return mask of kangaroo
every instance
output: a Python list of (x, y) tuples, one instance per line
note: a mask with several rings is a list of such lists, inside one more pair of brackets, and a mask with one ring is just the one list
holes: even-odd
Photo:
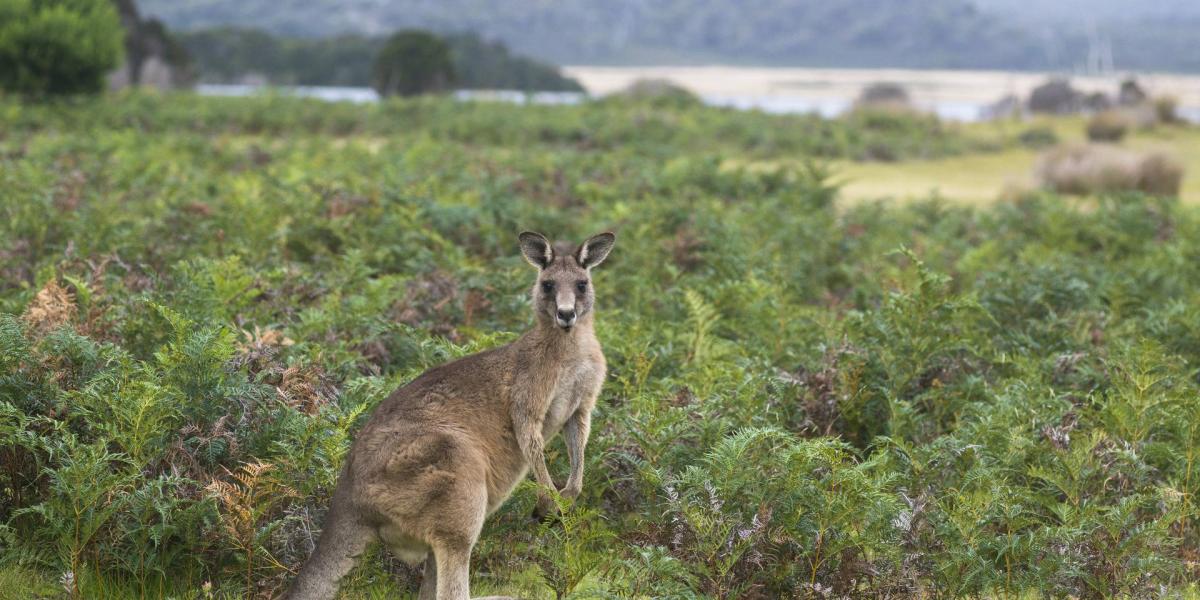
[(539, 487), (536, 514), (544, 518), (558, 510), (548, 492), (554, 485), (544, 459), (544, 444), (563, 430), (571, 470), (561, 495), (572, 500), (582, 491), (583, 456), (590, 429), (590, 417), (606, 373), (606, 361), (594, 332), (591, 269), (603, 262), (615, 244), (614, 233), (600, 233), (573, 249), (570, 245), (553, 244), (541, 234), (525, 231), (518, 236), (522, 256), (539, 271), (531, 292), (536, 326), (510, 344), (468, 356), (429, 370), (394, 392), (376, 408), (354, 442), (340, 474), (325, 524), (314, 552), (300, 572), (286, 597), (291, 600), (332, 600), (341, 582), (370, 544), (378, 540), (402, 560), (414, 565), (425, 562), (419, 600), (464, 600), (469, 598), (469, 559), (486, 517), (500, 507), (531, 467)]

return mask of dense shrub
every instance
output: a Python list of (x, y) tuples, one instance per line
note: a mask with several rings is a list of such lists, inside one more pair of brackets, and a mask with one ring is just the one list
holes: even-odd
[(1072, 86), (1069, 80), (1060, 78), (1053, 78), (1032, 89), (1028, 102), (1028, 108), (1032, 113), (1068, 114), (1078, 112), (1084, 105), (1084, 94)]
[(0, 89), (15, 93), (33, 95), (93, 93), (103, 89), (106, 75), (118, 66), (123, 53), (124, 32), (111, 0), (0, 0), (0, 65)]
[[(693, 107), (659, 108), (617, 103), (527, 110), (426, 98), (354, 110), (283, 98), (233, 100), (133, 95), (56, 107), (5, 103), (0, 114), (0, 469), (0, 583), (79, 597), (264, 597), (279, 591), (311, 548), (349, 442), (366, 414), (391, 391), (434, 364), (511, 340), (530, 321), (525, 295), (532, 273), (516, 253), (514, 232), (533, 227), (569, 240), (612, 227), (619, 245), (596, 278), (598, 331), (611, 368), (594, 424), (583, 494), (558, 524), (530, 525), (534, 486), (525, 484), (489, 521), (474, 557), (475, 591), (531, 597), (711, 598), (1001, 596), (1136, 597), (1185, 595), (1197, 577), (1200, 362), (1200, 211), (1174, 199), (1134, 194), (1080, 201), (1042, 194), (994, 205), (839, 203), (828, 171), (784, 158), (820, 155), (789, 127), (844, 136), (847, 149), (863, 139), (892, 140), (891, 121), (822, 121)], [(378, 551), (346, 579), (347, 598), (386, 597), (420, 578)], [(554, 441), (548, 456), (553, 473), (565, 473), (566, 452)]]

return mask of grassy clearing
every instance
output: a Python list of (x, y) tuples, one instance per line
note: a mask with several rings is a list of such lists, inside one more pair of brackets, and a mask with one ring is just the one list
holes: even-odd
[[(47, 106), (0, 103), (0, 585), (57, 598), (266, 598), (279, 593), (311, 548), (344, 454), (365, 414), (393, 389), (435, 364), (508, 341), (531, 320), (524, 296), (533, 275), (516, 252), (515, 232), (534, 228), (568, 240), (614, 228), (619, 245), (597, 276), (598, 330), (611, 370), (594, 423), (583, 496), (557, 526), (532, 524), (533, 486), (523, 484), (488, 524), (473, 559), (476, 590), (533, 598), (1028, 597), (1044, 594), (1089, 598), (1193, 594), (1198, 565), (1200, 469), (1200, 207), (1176, 200), (1132, 195), (1078, 201), (1038, 193), (1006, 204), (924, 199), (901, 203), (847, 202), (821, 165), (828, 159), (969, 155), (1013, 143), (902, 116), (835, 122), (649, 103), (609, 103), (530, 109), (429, 99), (362, 107), (281, 98), (216, 100), (185, 96), (128, 96)], [(419, 573), (376, 551), (350, 577), (343, 598), (381, 598), (414, 591)], [(552, 473), (566, 473), (566, 454), (558, 441), (548, 450)]]
[(954, 201), (978, 204), (995, 201), (1006, 188), (1024, 189), (1033, 186), (1032, 175), (1037, 154), (1034, 150), (1015, 148), (998, 152), (974, 154), (947, 159), (898, 163), (858, 163), (843, 161), (834, 163), (831, 167), (847, 201), (898, 200), (919, 200), (935, 195)]

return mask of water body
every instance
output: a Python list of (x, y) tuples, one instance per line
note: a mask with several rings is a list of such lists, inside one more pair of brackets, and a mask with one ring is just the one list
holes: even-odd
[[(373, 103), (380, 101), (380, 97), (374, 89), (366, 87), (322, 86), (273, 86), (234, 84), (198, 84), (194, 90), (201, 95), (216, 96), (232, 96), (239, 97), (271, 93), (317, 99), (334, 102)], [(542, 92), (530, 93), (508, 90), (460, 90), (453, 93), (457, 99), (465, 101), (499, 101), (523, 104), (576, 104), (586, 100), (587, 94), (572, 92)]]
[[(565, 66), (564, 71), (581, 82), (591, 96), (601, 96), (618, 91), (640, 78), (667, 79), (696, 93), (709, 105), (782, 114), (815, 113), (831, 118), (847, 110), (864, 87), (877, 82), (891, 82), (906, 86), (916, 106), (951, 121), (975, 121), (982, 118), (988, 105), (1009, 94), (1025, 99), (1033, 88), (1046, 80), (1048, 74), (993, 71), (949, 71), (882, 69), (817, 69), (722, 67), (615, 67)], [(198, 85), (197, 92), (204, 95), (237, 96), (274, 92), (332, 101), (377, 102), (380, 98), (372, 89), (363, 87), (318, 87), (302, 86), (271, 88), (245, 85)], [(1138, 82), (1153, 95), (1171, 95), (1179, 101), (1179, 114), (1192, 121), (1200, 123), (1200, 76), (1161, 74), (1137, 74)], [(543, 105), (574, 104), (587, 100), (587, 94), (558, 92), (527, 93), (500, 90), (496, 91), (457, 91), (455, 97), (464, 101), (494, 101)], [(1072, 84), (1086, 92), (1101, 91), (1114, 96), (1119, 85), (1128, 75), (1116, 74), (1109, 76), (1071, 76)]]

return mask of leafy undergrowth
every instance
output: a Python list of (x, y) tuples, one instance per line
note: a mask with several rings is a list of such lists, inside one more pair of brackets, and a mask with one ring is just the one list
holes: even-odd
[[(355, 426), (393, 389), (437, 363), (511, 340), (530, 320), (524, 294), (534, 274), (518, 256), (514, 234), (529, 228), (574, 241), (610, 227), (618, 233), (618, 248), (597, 274), (598, 330), (612, 370), (595, 418), (583, 494), (558, 525), (531, 526), (533, 488), (525, 484), (489, 522), (472, 561), (475, 590), (545, 598), (698, 598), (1031, 596), (1115, 597), (1187, 594), (1200, 572), (1197, 496), (1200, 481), (1200, 209), (1135, 195), (1079, 202), (1044, 195), (983, 208), (928, 202), (842, 206), (820, 167), (737, 170), (725, 158), (788, 152), (823, 157), (805, 127), (859, 136), (867, 125), (686, 108), (605, 105), (531, 110), (427, 100), (364, 108), (281, 99), (207, 100), (191, 97), (130, 96), (52, 107), (0, 105), (0, 536), (0, 587), (26, 597), (129, 598), (238, 598), (276, 595), (311, 549)], [(345, 598), (380, 598), (415, 589), (420, 574), (377, 550), (346, 580)], [(558, 441), (549, 449), (552, 472), (566, 475), (566, 453)]]

